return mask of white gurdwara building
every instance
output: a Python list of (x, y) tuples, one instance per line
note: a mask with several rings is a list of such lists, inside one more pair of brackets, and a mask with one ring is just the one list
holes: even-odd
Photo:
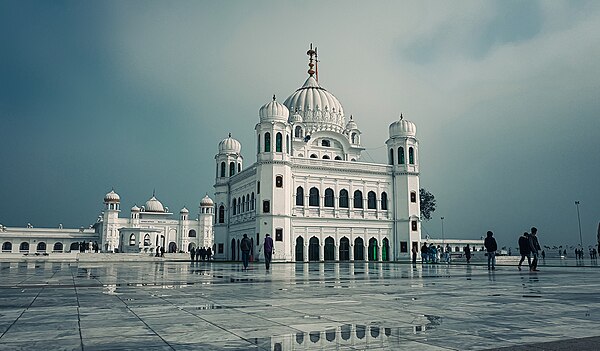
[(265, 235), (270, 234), (274, 241), (274, 261), (350, 261), (357, 260), (384, 261), (410, 258), (411, 246), (419, 246), (420, 238), (419, 177), (419, 155), (415, 124), (401, 117), (389, 126), (389, 137), (386, 141), (388, 164), (365, 163), (361, 161), (361, 133), (352, 117), (347, 120), (342, 104), (334, 95), (319, 85), (317, 72), (313, 70), (316, 52), (310, 49), (309, 78), (281, 104), (275, 98), (260, 108), (256, 132), (256, 163), (244, 168), (240, 142), (230, 136), (220, 142), (216, 161), (214, 242), (216, 250), (214, 259), (235, 260), (240, 259), (239, 243), (245, 233), (252, 239), (254, 257), (261, 257), (260, 249)]

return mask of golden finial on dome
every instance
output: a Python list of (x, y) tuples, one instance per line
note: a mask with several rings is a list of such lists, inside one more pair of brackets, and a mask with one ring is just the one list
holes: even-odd
[(309, 55), (309, 68), (308, 72), (310, 76), (313, 76), (315, 74), (315, 70), (313, 69), (315, 65), (313, 62), (314, 59), (313, 56), (316, 56), (316, 52), (317, 51), (313, 50), (313, 45), (311, 42), (310, 47), (311, 48), (307, 51), (307, 55)]

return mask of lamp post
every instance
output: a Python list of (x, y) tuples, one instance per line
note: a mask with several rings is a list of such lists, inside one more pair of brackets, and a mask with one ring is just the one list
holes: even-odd
[(444, 217), (441, 217), (441, 226), (442, 242), (443, 246), (445, 246), (444, 229)]
[(582, 240), (581, 224), (580, 219), (579, 205), (580, 203), (579, 201), (575, 201), (576, 209), (577, 207), (578, 225), (579, 229), (580, 243), (581, 248), (583, 249)]

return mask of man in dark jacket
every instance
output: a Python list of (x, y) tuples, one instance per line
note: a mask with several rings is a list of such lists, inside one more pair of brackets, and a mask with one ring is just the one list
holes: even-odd
[(266, 234), (265, 236), (263, 248), (264, 248), (264, 253), (266, 269), (269, 270), (270, 268), (270, 264), (272, 259), (273, 249), (273, 241), (269, 234)]
[(240, 248), (242, 252), (242, 256), (243, 268), (247, 270), (247, 269), (249, 262), (249, 258), (251, 247), (252, 245), (250, 240), (247, 236), (247, 234), (243, 234), (243, 237), (240, 243)]
[(528, 262), (528, 266), (531, 267), (531, 260), (530, 253), (531, 253), (529, 241), (529, 235), (526, 231), (519, 239), (518, 242), (521, 258), (518, 265), (518, 269), (521, 270), (521, 266), (525, 258), (527, 258)]
[(485, 238), (484, 245), (486, 249), (488, 257), (488, 270), (495, 270), (495, 261), (496, 261), (495, 257), (497, 249), (497, 244), (495, 238), (493, 238), (493, 234), (492, 230), (487, 232), (487, 237)]
[(531, 263), (530, 270), (531, 271), (540, 271), (537, 269), (538, 257), (538, 253), (541, 249), (539, 242), (537, 238), (537, 228), (532, 226), (531, 230), (531, 234), (529, 238), (530, 248), (533, 259)]

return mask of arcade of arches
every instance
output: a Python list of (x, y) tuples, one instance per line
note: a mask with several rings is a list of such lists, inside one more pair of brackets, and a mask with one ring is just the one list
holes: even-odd
[(337, 243), (332, 236), (327, 237), (321, 242), (318, 237), (314, 236), (307, 240), (301, 236), (297, 236), (295, 243), (295, 261), (299, 262), (322, 261), (359, 261), (363, 260), (370, 261), (390, 261), (389, 257), (390, 247), (388, 238), (384, 238), (380, 241), (372, 236), (367, 242), (361, 237), (357, 237), (351, 243), (350, 239), (344, 236)]

